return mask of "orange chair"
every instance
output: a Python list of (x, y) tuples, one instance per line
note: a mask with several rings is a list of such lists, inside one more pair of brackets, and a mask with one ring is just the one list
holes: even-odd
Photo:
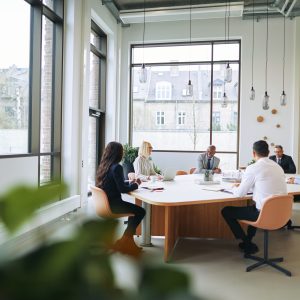
[(188, 173), (187, 172), (182, 170), (178, 170), (177, 172), (176, 170), (176, 176), (181, 175), (188, 175)]
[(196, 169), (195, 167), (194, 167), (190, 169), (189, 174), (193, 174)]
[(249, 258), (259, 262), (247, 267), (246, 271), (248, 272), (260, 266), (265, 264), (271, 266), (276, 269), (282, 272), (288, 276), (291, 276), (291, 272), (279, 266), (274, 262), (282, 262), (284, 257), (270, 259), (268, 255), (268, 236), (269, 230), (276, 230), (280, 228), (285, 225), (292, 215), (292, 211), (293, 197), (288, 195), (278, 195), (274, 196), (271, 196), (267, 198), (263, 205), (258, 218), (256, 221), (252, 221), (242, 220), (240, 222), (259, 228), (264, 230), (264, 256), (263, 258), (246, 254), (244, 258)]
[(97, 187), (91, 187), (92, 193), (92, 199), (94, 200), (96, 213), (99, 217), (108, 218), (119, 218), (129, 216), (133, 216), (135, 215), (131, 213), (123, 214), (116, 214), (112, 213), (106, 193), (101, 189)]

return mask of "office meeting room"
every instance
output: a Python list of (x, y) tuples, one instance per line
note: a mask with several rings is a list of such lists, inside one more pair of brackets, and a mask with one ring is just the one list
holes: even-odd
[(296, 0), (183, 0), (0, 0), (0, 299), (14, 300), (67, 299), (73, 300), (112, 299), (124, 300), (135, 299), (270, 300), (298, 300), (300, 292), (300, 48), (300, 1)]

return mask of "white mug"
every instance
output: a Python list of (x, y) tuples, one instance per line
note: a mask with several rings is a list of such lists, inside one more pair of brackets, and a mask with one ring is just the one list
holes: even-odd
[(151, 183), (155, 183), (156, 179), (156, 176), (152, 175), (151, 177), (150, 175), (150, 181)]

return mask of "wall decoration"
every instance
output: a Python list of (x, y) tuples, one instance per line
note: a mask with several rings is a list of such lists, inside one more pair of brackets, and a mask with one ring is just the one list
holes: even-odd
[(278, 110), (277, 112), (277, 109), (272, 109), (271, 112), (273, 114), (277, 114)]
[(276, 145), (272, 142), (270, 145), (273, 147)]
[(276, 127), (279, 128), (282, 126), (280, 124), (276, 124)]
[(257, 122), (263, 122), (264, 121), (264, 117), (262, 116), (258, 116), (257, 118)]

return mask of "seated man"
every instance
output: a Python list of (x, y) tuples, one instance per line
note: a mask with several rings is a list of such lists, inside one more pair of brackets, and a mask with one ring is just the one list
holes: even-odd
[(292, 158), (293, 157), (283, 154), (283, 148), (281, 145), (277, 145), (274, 147), (274, 151), (275, 155), (270, 156), (269, 158), (274, 161), (278, 163), (282, 168), (284, 171), (284, 173), (293, 174), (297, 173), (296, 172), (296, 168)]
[(235, 196), (242, 197), (246, 195), (249, 191), (253, 191), (253, 200), (255, 204), (251, 206), (241, 207), (229, 206), (222, 208), (222, 215), (232, 231), (236, 239), (240, 239), (243, 241), (238, 246), (247, 254), (252, 254), (258, 251), (258, 247), (252, 242), (252, 238), (255, 236), (256, 228), (252, 226), (248, 226), (247, 235), (243, 230), (238, 220), (245, 220), (256, 221), (259, 215), (259, 211), (267, 197), (273, 195), (287, 195), (287, 189), (284, 172), (278, 164), (268, 158), (269, 153), (268, 144), (262, 140), (254, 143), (253, 146), (253, 155), (255, 162), (247, 167), (241, 182), (240, 184), (235, 184), (232, 191)]
[(216, 148), (214, 145), (210, 145), (205, 153), (200, 154), (197, 161), (197, 167), (194, 173), (205, 173), (205, 171), (210, 170), (214, 171), (212, 172), (215, 173), (221, 173), (221, 169), (218, 168), (220, 161), (220, 159), (214, 156), (216, 152)]

